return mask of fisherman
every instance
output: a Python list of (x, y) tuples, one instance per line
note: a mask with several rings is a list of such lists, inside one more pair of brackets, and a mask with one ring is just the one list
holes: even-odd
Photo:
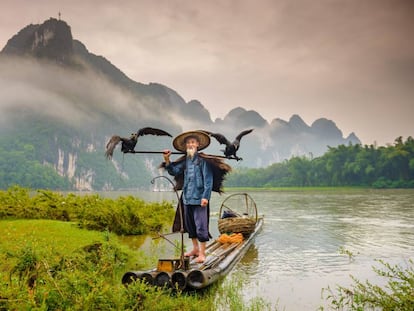
[[(196, 262), (201, 263), (205, 261), (206, 257), (205, 251), (206, 247), (206, 242), (210, 240), (209, 227), (209, 205), (212, 191), (222, 192), (221, 188), (224, 177), (224, 175), (232, 169), (220, 159), (213, 156), (208, 156), (199, 152), (209, 146), (210, 142), (210, 137), (205, 132), (199, 131), (189, 131), (178, 135), (173, 141), (174, 148), (187, 154), (174, 162), (170, 161), (171, 150), (164, 150), (163, 154), (164, 162), (161, 166), (165, 168), (169, 174), (174, 176), (177, 183), (176, 190), (183, 189), (181, 197), (184, 215), (184, 228), (192, 242), (193, 246), (192, 250), (186, 253), (185, 256), (196, 257)], [(178, 231), (175, 223), (172, 231)]]

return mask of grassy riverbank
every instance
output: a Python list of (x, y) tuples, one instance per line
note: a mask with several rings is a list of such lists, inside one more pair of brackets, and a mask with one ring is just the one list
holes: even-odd
[[(271, 310), (261, 299), (255, 299), (249, 305), (244, 304), (238, 286), (216, 287), (203, 293), (190, 295), (149, 287), (141, 283), (132, 284), (127, 288), (121, 284), (121, 279), (126, 270), (141, 269), (149, 264), (150, 259), (141, 253), (133, 252), (119, 242), (117, 236), (109, 233), (80, 229), (72, 223), (50, 220), (0, 220), (0, 236), (4, 237), (0, 241), (0, 310), (199, 310)], [(220, 290), (220, 295), (215, 294)]]
[(254, 299), (246, 305), (241, 294), (241, 284), (221, 285), (215, 286), (201, 294), (187, 294), (165, 289), (160, 289), (138, 282), (125, 287), (121, 283), (122, 276), (126, 271), (144, 269), (155, 265), (157, 258), (151, 258), (141, 252), (133, 251), (120, 241), (118, 234), (146, 234), (162, 230), (165, 225), (169, 227), (174, 211), (170, 203), (148, 203), (132, 196), (120, 197), (116, 200), (104, 198), (97, 195), (84, 195), (80, 196), (40, 190), (34, 193), (24, 188), (14, 187), (6, 191), (0, 191), (0, 310), (202, 310), (272, 310), (262, 299)]

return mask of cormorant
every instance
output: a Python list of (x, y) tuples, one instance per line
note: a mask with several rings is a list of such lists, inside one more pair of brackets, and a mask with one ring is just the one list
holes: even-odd
[(220, 150), (223, 151), (226, 158), (231, 159), (235, 159), (238, 161), (243, 159), (235, 154), (238, 150), (240, 146), (240, 141), (242, 137), (252, 132), (253, 128), (248, 130), (242, 131), (235, 139), (232, 143), (226, 137), (221, 134), (217, 133), (212, 133), (207, 131), (203, 131), (205, 132), (216, 139), (220, 144), (224, 144), (226, 146), (224, 150)]
[(172, 137), (172, 135), (165, 131), (160, 129), (148, 127), (140, 128), (136, 133), (132, 133), (129, 138), (124, 138), (117, 135), (112, 136), (108, 142), (106, 146), (106, 150), (105, 154), (108, 159), (112, 158), (114, 150), (116, 146), (119, 142), (122, 142), (121, 149), (123, 153), (133, 152), (138, 140), (139, 136), (147, 135), (168, 136)]

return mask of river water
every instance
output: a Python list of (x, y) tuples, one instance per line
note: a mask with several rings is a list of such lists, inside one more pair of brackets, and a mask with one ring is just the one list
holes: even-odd
[[(261, 297), (281, 310), (293, 311), (298, 310), (317, 310), (319, 306), (326, 306), (326, 301), (322, 297), (322, 288), (330, 287), (334, 289), (337, 285), (347, 286), (352, 284), (351, 275), (362, 281), (366, 280), (382, 286), (385, 282), (373, 271), (373, 267), (381, 268), (380, 259), (392, 264), (407, 266), (409, 259), (414, 259), (414, 189), (406, 190), (346, 190), (252, 191), (248, 193), (256, 202), (259, 214), (264, 216), (264, 227), (245, 256), (226, 278), (226, 282), (241, 279), (243, 291), (246, 301), (254, 297)], [(212, 220), (210, 226), (214, 238), (218, 236), (217, 217), (222, 201), (234, 192), (230, 192), (222, 195), (214, 194), (211, 201)], [(177, 201), (174, 192), (138, 192), (133, 194), (149, 201)], [(149, 247), (147, 240), (141, 247)], [(161, 246), (164, 253), (169, 246)]]

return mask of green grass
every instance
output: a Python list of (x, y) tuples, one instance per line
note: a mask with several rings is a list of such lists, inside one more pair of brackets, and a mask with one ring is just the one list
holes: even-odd
[[(103, 308), (108, 305), (119, 305), (123, 292), (120, 282), (121, 277), (127, 267), (139, 267), (138, 255), (119, 243), (116, 236), (107, 232), (91, 231), (77, 228), (73, 223), (50, 220), (0, 220), (0, 227), (0, 291), (0, 310), (54, 310), (65, 309), (80, 310), (84, 309), (89, 310)], [(93, 292), (100, 294), (94, 296)]]
[[(1, 221), (0, 234), (3, 237), (0, 241), (0, 249), (3, 254), (5, 250), (12, 251), (16, 251), (21, 245), (29, 245), (40, 252), (48, 253), (52, 249), (56, 252), (65, 255), (70, 254), (77, 249), (83, 246), (99, 242), (104, 242), (106, 237), (102, 232), (79, 229), (74, 223), (51, 220), (38, 219), (36, 220), (19, 219), (17, 220), (5, 220)], [(110, 235), (113, 239), (116, 235)]]
[[(47, 261), (49, 265), (56, 265), (63, 258), (68, 258), (93, 245), (105, 244), (109, 242), (121, 252), (125, 253), (125, 264), (135, 268), (142, 268), (142, 266), (148, 264), (143, 260), (139, 260), (139, 253), (131, 250), (126, 246), (120, 243), (118, 237), (114, 234), (106, 232), (93, 231), (79, 228), (74, 223), (51, 220), (38, 219), (32, 220), (22, 219), (16, 220), (0, 220), (0, 255), (0, 271), (5, 271), (18, 263), (22, 254), (29, 250), (36, 254), (36, 257), (41, 258)], [(118, 271), (118, 277), (120, 278), (123, 271)]]
[(45, 219), (70, 221), (85, 229), (103, 231), (109, 230), (120, 235), (136, 235), (145, 234), (162, 230), (165, 225), (170, 222), (174, 215), (174, 209), (171, 203), (167, 202), (146, 202), (132, 195), (119, 197), (116, 199), (104, 198), (96, 194), (82, 195), (76, 195), (72, 193), (68, 193), (64, 194), (47, 190), (40, 190), (34, 191), (16, 186), (4, 191), (0, 191), (0, 219)]
[[(233, 311), (272, 310), (268, 305), (259, 299), (247, 304), (242, 303), (242, 284), (217, 285), (200, 294), (189, 294), (151, 287), (139, 282), (133, 283), (126, 287), (121, 284), (122, 275), (129, 270), (139, 270), (148, 265), (148, 258), (141, 252), (133, 252), (125, 245), (121, 244), (116, 234), (81, 229), (73, 223), (53, 220), (0, 220), (0, 292), (0, 310), (152, 310), (203, 311), (220, 309)], [(218, 294), (221, 299), (216, 299)]]

